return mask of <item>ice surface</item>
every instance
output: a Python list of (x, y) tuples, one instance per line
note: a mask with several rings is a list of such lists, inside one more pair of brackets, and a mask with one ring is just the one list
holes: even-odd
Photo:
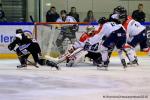
[[(38, 69), (32, 66), (30, 66), (26, 69), (18, 69), (15, 67), (19, 64), (18, 60), (0, 60), (0, 100), (150, 100), (150, 57), (141, 57), (139, 58), (139, 62), (140, 66), (136, 67), (130, 67), (125, 71), (121, 65), (119, 59), (115, 57), (114, 56), (111, 60), (110, 66), (109, 67), (109, 71), (97, 70), (96, 67), (89, 64), (88, 63), (84, 64), (83, 63), (79, 64), (75, 67), (70, 68), (66, 67), (64, 67), (64, 64), (61, 64), (61, 68), (62, 67), (60, 71), (56, 71), (55, 69), (50, 70), (52, 69), (50, 67), (42, 66)], [(102, 96), (144, 96), (147, 98), (105, 98)]]

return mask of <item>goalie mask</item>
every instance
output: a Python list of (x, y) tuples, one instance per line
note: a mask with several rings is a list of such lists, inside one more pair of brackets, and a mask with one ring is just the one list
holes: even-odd
[(88, 35), (92, 35), (94, 30), (95, 30), (95, 27), (93, 26), (88, 26), (86, 29)]

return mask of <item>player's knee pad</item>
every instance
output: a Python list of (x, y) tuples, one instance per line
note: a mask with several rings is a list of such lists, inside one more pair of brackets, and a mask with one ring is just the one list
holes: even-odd
[(108, 52), (108, 48), (102, 45), (101, 45), (100, 50), (103, 54), (103, 52)]
[(134, 61), (135, 59), (136, 54), (135, 49), (131, 47), (132, 48), (125, 48), (125, 50), (128, 56), (130, 61)]
[(101, 48), (102, 60), (103, 61), (107, 61), (109, 59), (108, 55), (109, 51), (108, 53), (108, 48), (103, 46), (102, 44)]

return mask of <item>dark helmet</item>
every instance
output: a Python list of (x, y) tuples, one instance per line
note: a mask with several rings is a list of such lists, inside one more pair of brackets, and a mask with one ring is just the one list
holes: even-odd
[(100, 17), (98, 21), (99, 24), (103, 24), (107, 22), (109, 20), (105, 18), (107, 17)]
[(16, 34), (22, 34), (23, 32), (23, 30), (21, 29), (17, 29), (16, 32)]
[(60, 12), (61, 16), (63, 14), (67, 14), (66, 10), (61, 10)]
[(119, 14), (119, 18), (122, 19), (123, 18), (127, 18), (127, 11), (124, 7), (120, 6), (118, 6), (115, 8), (114, 9), (113, 13), (115, 14)]

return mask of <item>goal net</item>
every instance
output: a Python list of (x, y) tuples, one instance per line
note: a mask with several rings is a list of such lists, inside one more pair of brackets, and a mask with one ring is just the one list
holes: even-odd
[(43, 55), (48, 55), (55, 58), (58, 57), (66, 52), (69, 47), (77, 40), (79, 40), (80, 36), (86, 31), (86, 27), (89, 26), (88, 23), (80, 22), (68, 22), (60, 23), (54, 22), (50, 22), (48, 23), (36, 23), (35, 26), (35, 37), (40, 45), (42, 52)]

